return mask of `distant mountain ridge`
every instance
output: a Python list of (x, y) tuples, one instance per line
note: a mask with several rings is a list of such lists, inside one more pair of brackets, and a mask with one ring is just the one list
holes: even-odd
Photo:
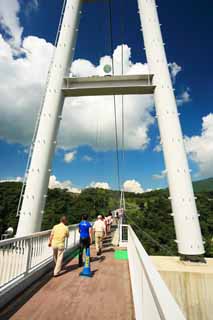
[(196, 181), (193, 182), (194, 193), (195, 192), (202, 192), (213, 191), (213, 178), (207, 178), (207, 179)]

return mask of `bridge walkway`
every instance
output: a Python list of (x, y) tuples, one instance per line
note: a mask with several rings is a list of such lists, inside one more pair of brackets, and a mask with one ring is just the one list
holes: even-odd
[(98, 319), (107, 320), (133, 320), (134, 316), (129, 269), (127, 260), (119, 260), (115, 259), (113, 246), (104, 250), (101, 258), (97, 258), (95, 254), (95, 250), (92, 246), (91, 255), (91, 268), (94, 273), (93, 278), (84, 278), (79, 276), (79, 272), (83, 269), (78, 267), (78, 260), (75, 258), (64, 266), (63, 273), (58, 277), (52, 278), (31, 297), (10, 319), (15, 320), (21, 320), (25, 319), (36, 320), (60, 320), (68, 320), (72, 319), (79, 320), (94, 320)]

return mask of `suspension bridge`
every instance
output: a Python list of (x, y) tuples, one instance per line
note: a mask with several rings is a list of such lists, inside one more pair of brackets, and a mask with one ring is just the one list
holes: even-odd
[[(154, 319), (178, 320), (187, 319), (209, 319), (213, 311), (212, 295), (213, 271), (213, 260), (204, 258), (205, 253), (194, 195), (173, 88), (170, 76), (155, 0), (138, 0), (138, 4), (149, 74), (133, 75), (125, 75), (123, 65), (123, 45), (121, 52), (121, 74), (115, 74), (113, 56), (111, 0), (108, 0), (112, 62), (110, 75), (101, 77), (70, 77), (69, 71), (74, 54), (83, 0), (65, 0), (63, 7), (55, 44), (55, 51), (50, 65), (45, 92), (38, 115), (17, 212), (19, 220), (15, 238), (0, 241), (0, 319), (95, 319), (101, 317), (106, 319)], [(124, 96), (129, 94), (153, 95), (156, 109), (156, 116), (159, 127), (167, 174), (172, 210), (176, 234), (176, 241), (180, 257), (149, 257), (135, 233), (137, 228), (127, 218), (128, 224), (122, 219), (115, 225), (110, 240), (110, 246), (106, 247), (101, 258), (94, 258), (94, 252), (92, 248), (92, 270), (94, 275), (92, 279), (80, 279), (76, 259), (79, 243), (78, 225), (69, 226), (69, 237), (67, 241), (64, 259), (64, 268), (60, 277), (52, 278), (51, 270), (53, 265), (52, 250), (47, 246), (51, 230), (40, 232), (51, 170), (51, 163), (56, 144), (57, 135), (63, 109), (64, 101), (67, 97), (83, 96), (112, 95), (113, 99), (118, 189), (121, 193), (120, 208), (128, 215), (125, 205), (125, 198), (121, 183), (117, 121), (116, 95), (120, 95), (122, 99), (122, 146), (123, 158), (125, 151), (125, 107)]]

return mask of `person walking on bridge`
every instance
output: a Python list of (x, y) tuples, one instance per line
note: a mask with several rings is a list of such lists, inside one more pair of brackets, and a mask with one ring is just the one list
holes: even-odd
[(67, 226), (68, 222), (66, 216), (62, 216), (60, 220), (60, 223), (54, 226), (51, 233), (49, 240), (48, 246), (52, 246), (53, 250), (53, 254), (55, 265), (54, 272), (54, 276), (58, 276), (60, 273), (62, 267), (63, 257), (65, 245), (65, 238), (69, 238), (69, 230)]
[(97, 255), (100, 255), (102, 250), (102, 244), (104, 236), (106, 236), (106, 227), (105, 223), (102, 219), (102, 216), (100, 215), (98, 215), (97, 219), (94, 224), (93, 229), (93, 230), (95, 234), (95, 239), (96, 249)]
[(107, 233), (110, 233), (111, 232), (111, 228), (113, 221), (112, 213), (110, 210), (109, 213), (106, 219), (107, 221)]
[(92, 226), (88, 220), (88, 216), (89, 215), (85, 214), (82, 216), (82, 220), (79, 225), (80, 240), (80, 244), (79, 261), (79, 266), (82, 266), (83, 264), (83, 251), (85, 247), (86, 251), (90, 246), (91, 243), (92, 245)]

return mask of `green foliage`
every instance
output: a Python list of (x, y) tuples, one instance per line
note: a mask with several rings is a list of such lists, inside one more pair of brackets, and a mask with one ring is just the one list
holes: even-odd
[[(171, 208), (167, 190), (160, 190), (142, 194), (126, 193), (126, 215), (127, 223), (131, 224), (148, 253), (152, 255), (177, 255), (177, 248), (174, 239), (176, 239), (173, 221), (171, 214)], [(70, 224), (78, 223), (81, 219), (82, 214), (87, 213), (92, 221), (99, 214), (107, 214), (109, 210), (113, 210), (119, 207), (120, 193), (116, 191), (89, 188), (85, 190), (80, 194), (74, 194), (64, 190), (56, 189), (48, 191), (48, 196), (42, 223), (42, 230), (51, 229), (54, 224), (58, 223), (61, 215), (67, 215)], [(18, 220), (16, 213), (22, 184), (15, 182), (0, 183), (0, 235), (10, 226), (16, 229)], [(213, 257), (213, 191), (208, 192), (200, 192), (196, 194), (198, 211), (201, 214), (200, 219), (202, 232), (205, 242), (206, 252), (206, 256)]]
[(18, 218), (16, 217), (19, 198), (21, 190), (21, 183), (15, 182), (3, 182), (5, 183), (0, 183), (0, 236), (9, 226), (14, 228), (15, 230), (18, 222)]
[(202, 192), (213, 191), (213, 178), (209, 178), (207, 179), (206, 179), (198, 181), (193, 182), (194, 193), (195, 192)]
[(175, 237), (175, 233), (174, 228), (173, 221), (171, 217), (171, 208), (167, 192), (162, 190), (147, 193), (140, 195), (135, 195), (137, 207), (137, 209), (129, 202), (127, 193), (127, 219), (129, 224), (131, 224), (136, 233), (138, 237), (149, 254), (154, 255), (176, 255), (177, 253), (176, 245), (174, 241)]

